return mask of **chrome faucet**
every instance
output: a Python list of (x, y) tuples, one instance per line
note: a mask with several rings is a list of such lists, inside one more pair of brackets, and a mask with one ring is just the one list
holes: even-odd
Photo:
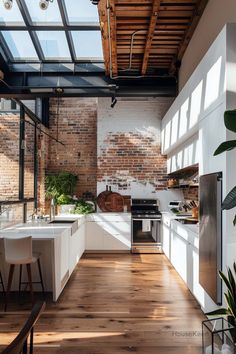
[(50, 208), (50, 221), (54, 219), (55, 219), (55, 199), (53, 198), (51, 199)]

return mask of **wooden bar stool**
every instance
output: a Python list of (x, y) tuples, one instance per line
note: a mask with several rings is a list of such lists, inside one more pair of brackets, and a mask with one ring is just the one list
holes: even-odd
[[(5, 259), (6, 263), (10, 264), (8, 280), (6, 292), (5, 310), (6, 312), (7, 306), (9, 293), (11, 289), (11, 287), (14, 271), (15, 265), (20, 265), (19, 282), (19, 293), (21, 290), (21, 285), (25, 284), (29, 285), (30, 289), (31, 299), (32, 304), (34, 303), (33, 284), (40, 283), (42, 288), (43, 296), (44, 294), (44, 286), (42, 276), (40, 260), (40, 254), (32, 254), (32, 236), (26, 236), (28, 237), (16, 238), (4, 238)], [(31, 264), (37, 262), (40, 280), (39, 282), (32, 282)], [(28, 282), (22, 282), (22, 265), (26, 265), (27, 272), (28, 276)]]

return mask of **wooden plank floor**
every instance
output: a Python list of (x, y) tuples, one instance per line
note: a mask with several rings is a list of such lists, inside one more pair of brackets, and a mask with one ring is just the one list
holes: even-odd
[[(196, 354), (201, 353), (201, 322), (204, 317), (197, 303), (164, 255), (131, 255), (127, 254), (113, 255), (93, 255), (83, 256), (59, 300), (56, 304), (48, 301), (46, 310), (35, 328), (35, 353), (52, 354), (56, 353), (61, 354), (119, 354), (133, 352), (140, 354), (182, 354), (187, 353)], [(0, 312), (0, 349), (7, 345), (16, 334), (27, 315), (27, 305), (15, 305), (10, 303), (8, 313)]]

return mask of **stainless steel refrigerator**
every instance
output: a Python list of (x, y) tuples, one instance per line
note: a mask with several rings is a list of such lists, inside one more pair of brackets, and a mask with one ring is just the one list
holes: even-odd
[(222, 172), (200, 176), (200, 205), (199, 240), (199, 279), (200, 283), (203, 288), (216, 304), (222, 304), (222, 282), (218, 273), (222, 266), (222, 213), (221, 209), (222, 197)]

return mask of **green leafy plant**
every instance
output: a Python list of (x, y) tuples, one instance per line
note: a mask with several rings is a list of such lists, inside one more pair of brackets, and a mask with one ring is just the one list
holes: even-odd
[[(235, 133), (236, 133), (236, 110), (229, 110), (224, 112), (224, 121), (226, 128)], [(222, 209), (225, 210), (229, 210), (235, 207), (236, 205), (236, 185), (227, 195), (222, 204)], [(221, 143), (214, 153), (214, 156), (218, 155), (226, 151), (229, 151), (235, 148), (236, 148), (236, 140), (231, 140)], [(236, 225), (236, 217), (235, 215), (233, 222), (234, 226)]]
[(93, 212), (94, 210), (93, 205), (92, 205), (81, 199), (82, 200), (77, 201), (76, 204), (75, 209), (70, 213), (77, 214), (88, 214)]
[(64, 194), (61, 194), (57, 199), (57, 204), (60, 205), (74, 204), (74, 200), (69, 196)]
[(50, 175), (46, 176), (45, 181), (46, 197), (49, 198), (55, 198), (57, 203), (58, 202), (58, 198), (62, 195), (71, 195), (72, 197), (78, 178), (77, 176), (69, 172), (64, 171), (66, 172), (60, 172), (59, 174), (55, 175)]
[[(227, 318), (231, 325), (236, 326), (236, 283), (235, 279), (236, 271), (236, 264), (234, 261), (233, 268), (233, 273), (232, 271), (228, 266), (227, 271), (227, 277), (223, 272), (219, 271), (219, 274), (224, 283), (225, 283), (227, 290), (224, 294), (226, 300), (227, 306), (227, 308), (221, 308), (211, 312), (206, 313), (206, 315), (211, 316), (227, 316)], [(236, 342), (236, 332), (235, 330), (231, 333), (233, 337), (235, 342)]]

